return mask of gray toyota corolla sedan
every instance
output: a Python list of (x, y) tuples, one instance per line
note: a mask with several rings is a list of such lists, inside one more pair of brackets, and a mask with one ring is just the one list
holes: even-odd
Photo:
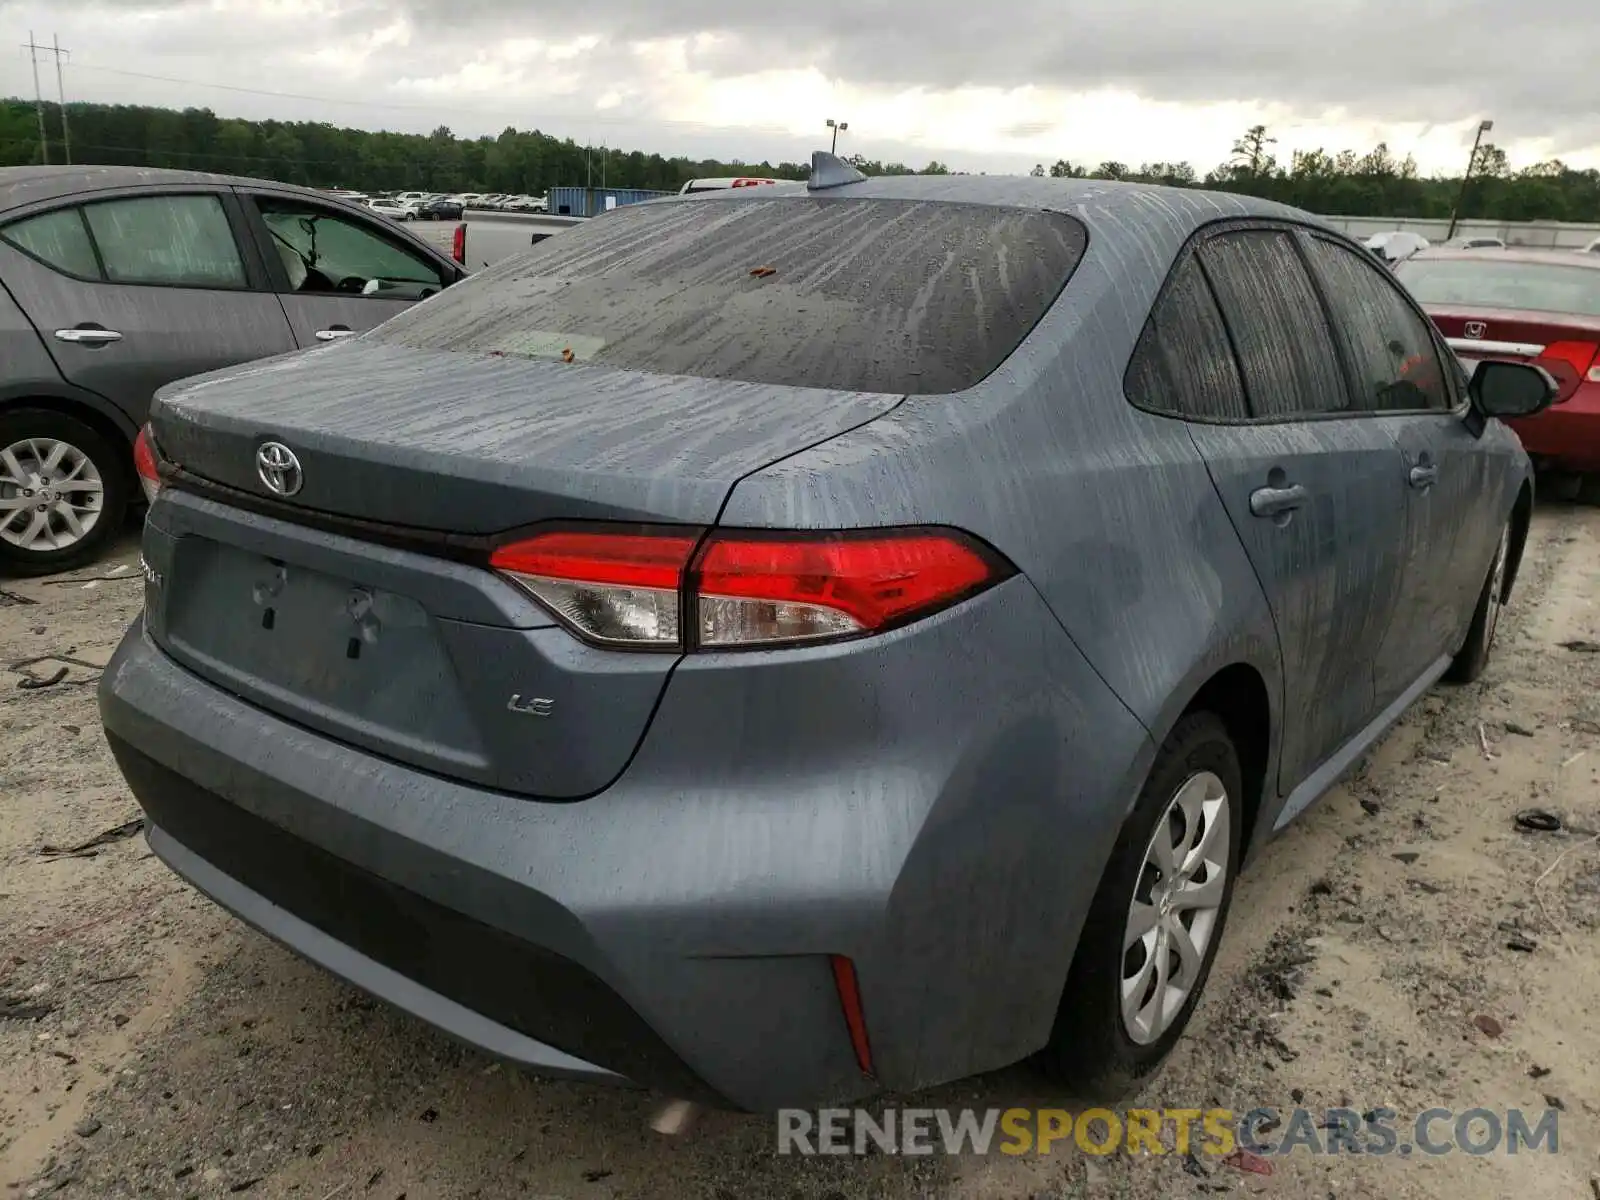
[(488, 1051), (546, 1073), (619, 1081), (761, 1111), (931, 1085), (1030, 1056), (1099, 1090), (1126, 1085), (1160, 1061), (1189, 1019), (1220, 941), (1239, 864), (1323, 792), (1438, 678), (1482, 672), (1527, 533), (1533, 493), (1526, 455), (1496, 419), (1547, 405), (1553, 381), (1535, 366), (1487, 364), (1469, 384), (1419, 307), (1363, 249), (1302, 213), (1241, 197), (1087, 181), (969, 177), (868, 179), (819, 154), (809, 190), (778, 196), (737, 189), (625, 208), (479, 274), (356, 339), (174, 385), (156, 401), (139, 460), (156, 495), (144, 534), (145, 609), (104, 674), (100, 703), (111, 748), (149, 818), (150, 845), (178, 874), (251, 924), (359, 986)]

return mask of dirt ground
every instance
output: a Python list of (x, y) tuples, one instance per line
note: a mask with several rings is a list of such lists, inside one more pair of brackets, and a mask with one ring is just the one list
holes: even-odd
[[(1186, 1197), (1238, 1192), (1300, 1198), (1449, 1196), (1454, 1200), (1600, 1196), (1600, 957), (1600, 541), (1600, 510), (1545, 506), (1538, 514), (1521, 581), (1485, 680), (1427, 696), (1348, 781), (1277, 841), (1240, 884), (1221, 957), (1190, 1035), (1133, 1104), (1157, 1107), (1390, 1107), (1409, 1117), (1430, 1108), (1561, 1109), (1559, 1153), (1275, 1157), (1267, 1176), (1215, 1158), (1087, 1156), (1064, 1141), (1045, 1157), (779, 1157), (773, 1121), (712, 1112), (674, 1140), (649, 1132), (650, 1096), (527, 1078), (366, 999), (215, 909), (154, 860), (132, 824), (139, 815), (104, 746), (93, 705), (96, 673), (141, 602), (133, 537), (105, 564), (67, 579), (0, 584), (0, 1021), (0, 1197), (293, 1197), (297, 1200), (686, 1197), (854, 1200), (869, 1197)], [(915, 1105), (1072, 1105), (1024, 1067), (915, 1098)], [(1514, 817), (1534, 805), (1560, 816), (1560, 831), (1525, 831)]]

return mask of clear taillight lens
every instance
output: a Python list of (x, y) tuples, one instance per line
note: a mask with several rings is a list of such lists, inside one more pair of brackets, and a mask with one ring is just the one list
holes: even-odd
[(932, 529), (775, 534), (757, 531), (616, 530), (603, 528), (555, 530), (493, 551), (490, 565), (515, 580), (576, 635), (601, 645), (638, 649), (731, 649), (768, 647), (872, 634), (919, 619), (956, 603), (1013, 574), (1013, 568), (987, 547), (954, 530)]
[(135, 440), (133, 450), (134, 464), (139, 481), (147, 502), (153, 502), (162, 485), (153, 445), (153, 440), (150, 427), (147, 423), (139, 432)]
[(681, 590), (685, 570), (699, 537), (698, 533), (641, 533), (570, 531), (552, 531), (494, 551), (490, 565), (513, 578), (574, 632), (594, 642), (644, 649), (673, 649), (681, 647)]

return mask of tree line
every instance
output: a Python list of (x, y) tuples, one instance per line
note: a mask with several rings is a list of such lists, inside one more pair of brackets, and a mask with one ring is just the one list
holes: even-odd
[[(268, 178), (310, 186), (381, 190), (409, 189), (543, 194), (551, 186), (591, 184), (672, 191), (693, 177), (739, 174), (792, 179), (806, 178), (808, 163), (701, 160), (587, 145), (541, 132), (507, 127), (498, 136), (458, 137), (445, 125), (426, 135), (350, 129), (323, 122), (254, 121), (220, 117), (208, 109), (74, 103), (66, 107), (73, 157), (78, 162), (194, 169)], [(1423, 176), (1412, 156), (1397, 157), (1382, 143), (1368, 151), (1295, 150), (1284, 164), (1266, 127), (1254, 126), (1235, 143), (1230, 158), (1202, 174), (1188, 162), (1102, 163), (1092, 166), (1063, 159), (1033, 167), (1036, 176), (1130, 180), (1253, 194), (1326, 215), (1447, 219), (1458, 206), (1462, 219), (1600, 221), (1600, 170), (1576, 170), (1556, 159), (1512, 170), (1504, 151), (1489, 143), (1480, 146), (1465, 184), (1462, 174)], [(0, 165), (23, 165), (41, 161), (37, 114), (32, 101), (0, 100)], [(933, 160), (921, 168), (853, 156), (850, 160), (866, 174), (952, 174), (947, 164)], [(60, 108), (50, 103), (44, 111), (50, 162), (65, 160)]]

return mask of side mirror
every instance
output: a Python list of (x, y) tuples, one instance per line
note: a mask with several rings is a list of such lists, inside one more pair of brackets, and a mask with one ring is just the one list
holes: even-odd
[(1491, 360), (1479, 362), (1467, 389), (1473, 405), (1482, 415), (1504, 418), (1528, 417), (1542, 411), (1555, 401), (1559, 390), (1557, 382), (1547, 371), (1533, 364)]

